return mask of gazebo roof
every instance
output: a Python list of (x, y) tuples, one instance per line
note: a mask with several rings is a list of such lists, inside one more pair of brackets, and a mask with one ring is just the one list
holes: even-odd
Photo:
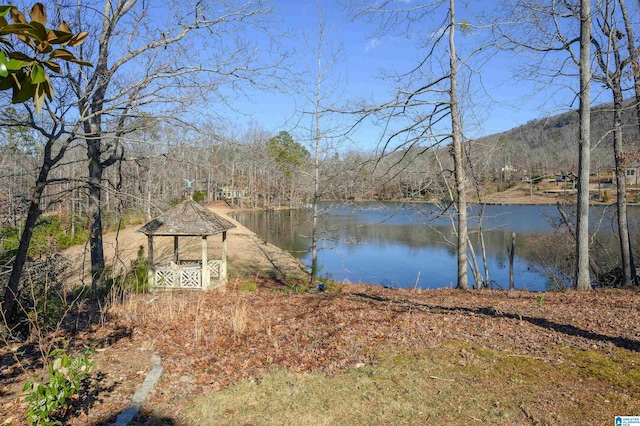
[(196, 236), (213, 235), (221, 233), (235, 227), (236, 225), (192, 200), (189, 199), (182, 202), (146, 224), (136, 231), (149, 235), (172, 236)]

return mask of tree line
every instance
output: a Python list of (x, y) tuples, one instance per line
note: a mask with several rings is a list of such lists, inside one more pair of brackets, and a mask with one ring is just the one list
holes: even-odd
[[(43, 212), (57, 212), (73, 221), (77, 215), (86, 218), (91, 260), (92, 294), (104, 278), (105, 265), (102, 241), (105, 214), (134, 210), (151, 217), (184, 195), (183, 179), (196, 179), (196, 189), (206, 202), (215, 200), (223, 187), (242, 191), (241, 203), (254, 207), (270, 208), (315, 205), (319, 199), (421, 199), (453, 206), (458, 258), (458, 287), (469, 288), (467, 273), (470, 244), (466, 223), (467, 206), (479, 191), (505, 178), (501, 173), (507, 165), (541, 175), (557, 171), (577, 170), (579, 196), (576, 235), (576, 256), (583, 259), (589, 244), (585, 213), (588, 209), (588, 179), (592, 165), (613, 170), (615, 176), (621, 262), (626, 284), (636, 282), (626, 215), (625, 162), (634, 157), (628, 141), (637, 136), (640, 125), (640, 76), (636, 49), (637, 5), (618, 0), (601, 2), (544, 0), (532, 2), (507, 1), (500, 13), (456, 19), (456, 0), (407, 5), (387, 0), (373, 7), (367, 2), (349, 2), (347, 11), (355, 19), (368, 22), (379, 36), (425, 34), (416, 47), (416, 66), (389, 77), (395, 84), (386, 101), (359, 100), (340, 105), (326, 84), (333, 56), (325, 50), (322, 4), (319, 0), (317, 42), (312, 48), (317, 67), (313, 73), (315, 93), (309, 96), (311, 108), (300, 113), (313, 121), (272, 135), (254, 124), (241, 128), (215, 120), (192, 120), (213, 101), (233, 108), (230, 92), (241, 94), (257, 89), (283, 90), (293, 55), (278, 43), (282, 36), (270, 20), (274, 13), (267, 1), (167, 3), (158, 10), (147, 2), (119, 0), (99, 4), (58, 2), (49, 5), (50, 20), (42, 4), (31, 9), (29, 16), (12, 12), (1, 24), (17, 32), (15, 42), (37, 36), (69, 45), (57, 51), (41, 42), (24, 43), (20, 51), (4, 50), (8, 71), (0, 76), (14, 95), (4, 100), (0, 122), (2, 133), (2, 223), (20, 229), (24, 240), (11, 264), (2, 312), (10, 317), (20, 275), (32, 229)], [(466, 129), (473, 124), (467, 112), (478, 108), (473, 90), (492, 52), (507, 49), (523, 56), (523, 77), (571, 91), (580, 104), (577, 113), (581, 126), (574, 126), (575, 104), (567, 105), (570, 112), (499, 135), (477, 139), (468, 138)], [(369, 152), (338, 145), (362, 122), (377, 123), (381, 131), (377, 147)], [(590, 86), (606, 89), (613, 100), (604, 113), (591, 112)], [(576, 287), (590, 288), (584, 262), (579, 260)], [(330, 126), (333, 115), (354, 123), (339, 130)], [(205, 61), (197, 54), (187, 54), (195, 44), (210, 54)], [(61, 30), (49, 37), (46, 32), (51, 19)], [(458, 35), (472, 34), (477, 43), (459, 42)]]

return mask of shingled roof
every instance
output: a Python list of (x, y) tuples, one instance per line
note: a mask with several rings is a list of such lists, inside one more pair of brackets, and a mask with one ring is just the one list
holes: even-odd
[(171, 236), (176, 235), (180, 236), (195, 235), (201, 236), (218, 234), (235, 227), (233, 223), (204, 207), (192, 200), (188, 199), (167, 211), (157, 218), (149, 222), (136, 231), (149, 235)]

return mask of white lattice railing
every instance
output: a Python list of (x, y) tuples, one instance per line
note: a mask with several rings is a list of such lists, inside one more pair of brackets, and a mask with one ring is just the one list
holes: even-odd
[[(181, 261), (180, 264), (162, 265), (155, 265), (155, 288), (176, 289), (202, 289), (201, 268), (199, 261)], [(220, 284), (226, 276), (226, 265), (220, 260), (209, 260), (207, 264), (209, 271), (211, 285)]]
[(209, 260), (208, 265), (210, 276), (212, 282), (220, 281), (224, 277), (226, 276), (225, 270), (225, 266), (221, 260)]
[(155, 287), (160, 288), (193, 289), (197, 289), (202, 288), (201, 274), (201, 270), (200, 266), (187, 266), (172, 265), (168, 266), (155, 266)]

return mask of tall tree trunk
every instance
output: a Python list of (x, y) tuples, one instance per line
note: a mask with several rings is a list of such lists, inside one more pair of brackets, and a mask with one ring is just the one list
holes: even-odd
[(70, 142), (71, 138), (61, 143), (60, 150), (56, 155), (52, 157), (51, 153), (54, 143), (58, 140), (59, 134), (50, 137), (44, 147), (43, 162), (41, 166), (32, 192), (26, 219), (22, 232), (17, 252), (12, 267), (11, 273), (5, 291), (2, 307), (3, 318), (10, 323), (15, 312), (15, 303), (18, 297), (19, 289), (19, 285), (27, 258), (30, 243), (36, 223), (42, 212), (41, 209), (42, 196), (46, 188), (48, 176), (52, 167), (62, 159)]
[(101, 192), (102, 176), (104, 168), (100, 158), (101, 153), (99, 136), (95, 138), (87, 141), (88, 147), (88, 190), (89, 192), (88, 215), (90, 223), (89, 231), (90, 231), (89, 239), (91, 266), (91, 288), (92, 298), (95, 297), (97, 289), (103, 274), (105, 264), (104, 259), (102, 228), (102, 215)]
[(38, 179), (28, 211), (15, 259), (13, 263), (10, 277), (5, 291), (3, 305), (2, 304), (3, 317), (8, 323), (12, 323), (15, 307), (15, 302), (17, 299), (19, 291), (19, 285), (25, 263), (27, 259), (28, 250), (36, 223), (41, 214), (40, 205), (42, 193), (45, 187), (46, 177), (44, 182)]
[(640, 64), (637, 51), (635, 45), (635, 35), (633, 29), (633, 25), (630, 20), (627, 9), (626, 4), (624, 0), (618, 0), (625, 27), (627, 38), (627, 47), (631, 61), (631, 68), (634, 81), (635, 103), (635, 107), (638, 127), (640, 128)]
[(578, 187), (576, 239), (576, 273), (575, 284), (577, 290), (591, 290), (591, 285), (589, 271), (589, 187), (590, 161), (590, 97), (591, 63), (590, 51), (591, 37), (591, 13), (590, 0), (581, 0), (580, 49), (580, 94), (580, 104), (579, 108), (580, 118)]
[(321, 84), (323, 79), (322, 62), (323, 37), (324, 31), (321, 1), (318, 0), (317, 6), (318, 20), (318, 45), (316, 55), (316, 63), (317, 67), (316, 72), (316, 93), (314, 109), (314, 125), (315, 129), (314, 142), (314, 169), (313, 174), (312, 219), (311, 264), (311, 270), (310, 285), (314, 286), (316, 281), (318, 270), (317, 239), (318, 241), (318, 220), (319, 210), (318, 206), (319, 198), (319, 169), (320, 165), (319, 156), (320, 141), (322, 137), (320, 112), (321, 94)]
[(614, 101), (614, 143), (615, 171), (617, 191), (618, 230), (621, 256), (624, 281), (622, 285), (631, 285), (634, 281), (635, 271), (632, 270), (632, 261), (627, 216), (626, 184), (624, 161), (622, 126), (623, 96), (619, 86), (614, 85), (613, 91)]
[(466, 183), (462, 147), (462, 141), (457, 98), (457, 70), (458, 68), (454, 37), (456, 21), (455, 20), (455, 0), (450, 0), (449, 45), (450, 73), (450, 95), (451, 115), (452, 137), (454, 164), (454, 170), (457, 194), (457, 204), (458, 208), (457, 212), (458, 220), (457, 246), (458, 256), (457, 262), (458, 270), (458, 277), (457, 288), (462, 289), (469, 289), (467, 267), (467, 240), (468, 236), (467, 225), (467, 214)]

